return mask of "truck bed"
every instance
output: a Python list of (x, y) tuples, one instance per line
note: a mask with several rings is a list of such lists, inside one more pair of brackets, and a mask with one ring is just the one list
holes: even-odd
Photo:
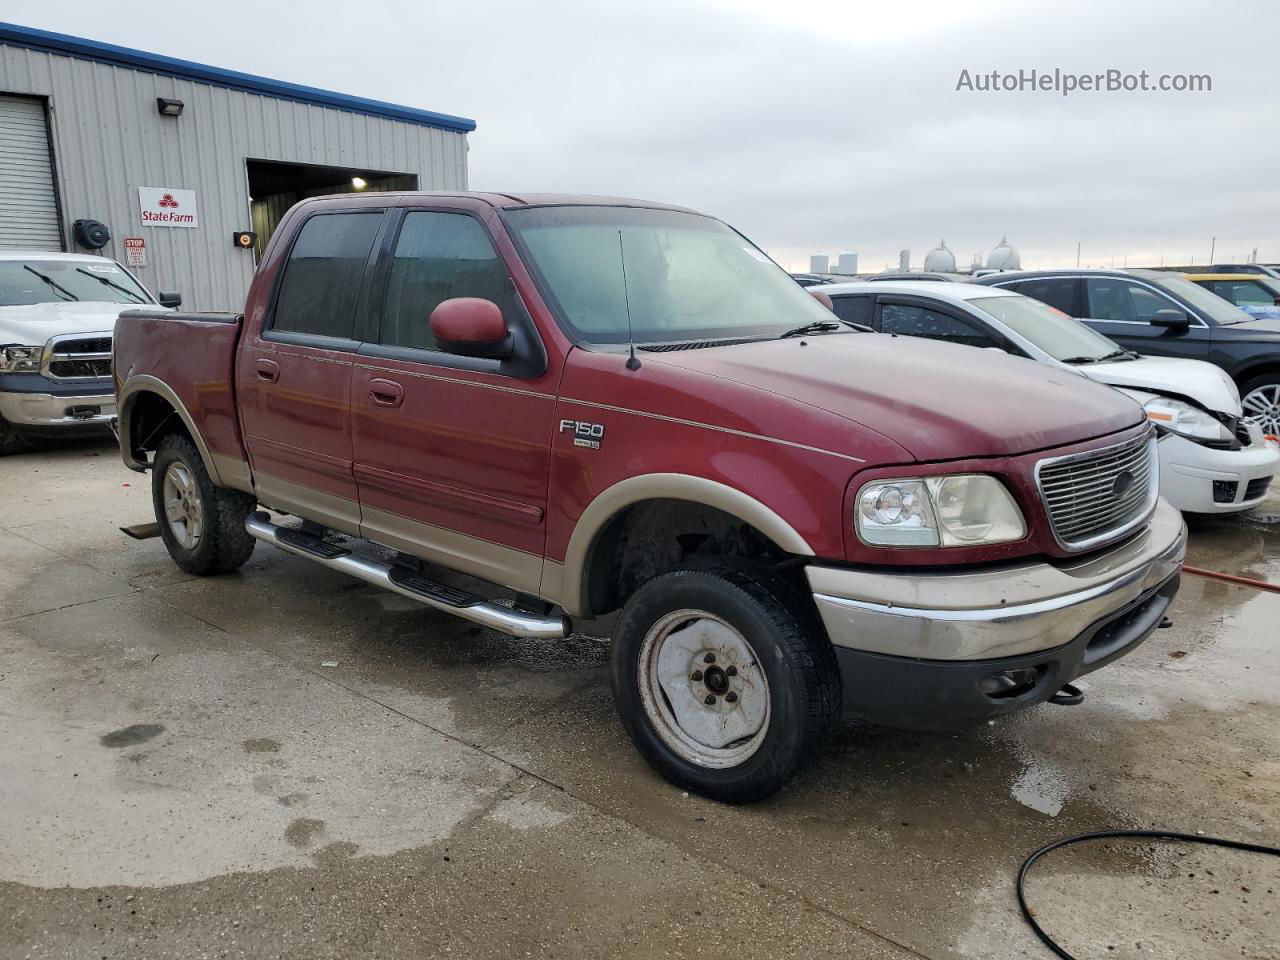
[(231, 313), (155, 311), (141, 309), (122, 312), (116, 323), (113, 348), (113, 365), (122, 437), (130, 427), (131, 411), (144, 399), (143, 394), (154, 393), (170, 402), (188, 422), (188, 427), (196, 433), (212, 458), (245, 462), (234, 398), (234, 363), (243, 314)]

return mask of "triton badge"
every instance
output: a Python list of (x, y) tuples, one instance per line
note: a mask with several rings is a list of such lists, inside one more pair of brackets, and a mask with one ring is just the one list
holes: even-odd
[(593, 449), (600, 449), (604, 433), (604, 425), (580, 421), (566, 419), (560, 421), (559, 430), (573, 435), (575, 446)]

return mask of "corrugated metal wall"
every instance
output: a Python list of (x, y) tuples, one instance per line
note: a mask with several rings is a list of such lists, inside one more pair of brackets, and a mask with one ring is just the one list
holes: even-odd
[[(145, 237), (148, 265), (136, 272), (152, 290), (175, 290), (183, 293), (185, 309), (239, 309), (255, 268), (253, 251), (232, 248), (232, 232), (251, 228), (245, 162), (246, 158), (353, 167), (418, 175), (420, 189), (454, 190), (467, 188), (466, 135), (457, 132), (258, 95), (50, 53), (0, 44), (0, 93), (48, 97), (62, 214), (67, 231), (76, 219), (91, 217), (109, 225), (114, 239), (104, 251), (124, 261), (124, 236)], [(137, 192), (139, 185), (197, 190), (200, 226), (195, 229), (142, 225)], [(178, 119), (158, 115), (156, 97), (180, 98), (186, 105)]]

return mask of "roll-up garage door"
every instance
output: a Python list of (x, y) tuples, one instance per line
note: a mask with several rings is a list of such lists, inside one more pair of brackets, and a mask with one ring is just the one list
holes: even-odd
[(43, 102), (37, 99), (0, 95), (0, 249), (62, 250), (45, 108)]

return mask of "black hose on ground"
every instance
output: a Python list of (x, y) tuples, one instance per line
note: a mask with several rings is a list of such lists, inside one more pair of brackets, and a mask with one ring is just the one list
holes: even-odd
[(1040, 940), (1062, 960), (1077, 960), (1048, 935), (1039, 924), (1027, 902), (1025, 894), (1025, 880), (1032, 866), (1044, 855), (1059, 848), (1085, 841), (1114, 838), (1138, 838), (1168, 840), (1195, 843), (1276, 856), (1280, 856), (1280, 848), (1259, 844), (1183, 833), (1154, 830), (1111, 830), (1082, 834), (1054, 841), (1031, 854), (1023, 863), (1017, 877), (1016, 886), (1017, 899), (1024, 918)]

